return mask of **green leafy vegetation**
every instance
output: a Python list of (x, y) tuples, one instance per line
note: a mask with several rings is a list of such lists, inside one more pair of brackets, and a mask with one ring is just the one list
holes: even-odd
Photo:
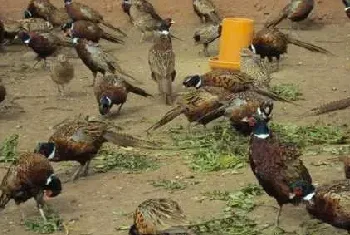
[(33, 231), (33, 232), (41, 234), (50, 234), (59, 231), (63, 229), (63, 222), (58, 213), (49, 207), (45, 212), (46, 218), (47, 216), (47, 221), (45, 222), (42, 218), (41, 216), (37, 216), (37, 217), (25, 220), (24, 224), (27, 230)]
[(286, 124), (284, 125), (275, 123), (271, 123), (271, 128), (279, 137), (282, 141), (296, 144), (301, 147), (311, 146), (312, 145), (335, 144), (343, 144), (347, 143), (348, 134), (346, 129), (341, 127), (322, 125), (313, 125), (299, 126), (291, 124)]
[(159, 187), (163, 188), (167, 190), (173, 191), (178, 190), (183, 190), (187, 188), (188, 184), (186, 182), (182, 182), (178, 180), (171, 180), (161, 179), (163, 180), (153, 181), (150, 183), (155, 187)]
[(217, 191), (211, 192), (204, 194), (211, 200), (221, 200), (226, 201), (226, 205), (225, 212), (228, 214), (222, 219), (215, 219), (207, 221), (203, 223), (191, 226), (192, 228), (200, 234), (222, 234), (226, 235), (233, 234), (242, 234), (255, 235), (260, 234), (257, 228), (256, 229), (257, 224), (252, 220), (248, 218), (248, 213), (252, 211), (255, 206), (254, 197), (262, 194), (262, 190), (259, 186), (250, 184), (238, 191), (230, 193), (231, 192), (223, 192)]
[[(218, 125), (210, 129), (199, 128), (190, 132), (182, 127), (171, 129), (170, 134), (176, 145), (183, 148), (188, 147), (188, 151), (183, 154), (189, 154), (189, 164), (191, 168), (196, 171), (207, 172), (231, 169), (232, 170), (238, 170), (245, 166), (247, 161), (250, 137), (245, 137), (240, 135), (236, 132), (226, 123), (223, 122)], [(334, 126), (320, 125), (310, 125), (300, 126), (292, 124), (281, 124), (271, 122), (269, 126), (282, 142), (292, 143), (297, 145), (302, 148), (308, 148), (312, 146), (328, 144), (329, 145), (347, 144), (348, 131), (344, 128)]]
[(8, 137), (1, 143), (0, 148), (0, 162), (10, 163), (14, 162), (17, 158), (17, 150), (19, 135), (17, 134), (15, 134)]
[(211, 129), (202, 129), (198, 131), (190, 133), (186, 130), (183, 132), (183, 128), (172, 129), (170, 133), (176, 145), (183, 147), (187, 146), (191, 149), (195, 149), (195, 151), (191, 153), (190, 166), (193, 170), (205, 172), (222, 170), (227, 169), (240, 169), (246, 164), (246, 154), (248, 147), (248, 138), (240, 136), (227, 125), (219, 125), (214, 127)]
[(294, 84), (292, 83), (285, 83), (287, 84), (282, 84), (276, 85), (271, 87), (271, 91), (275, 93), (281, 97), (285, 99), (290, 101), (294, 101), (301, 100), (303, 95), (299, 88)]
[(104, 148), (100, 150), (98, 155), (94, 160), (95, 166), (94, 164), (94, 169), (98, 172), (106, 172), (110, 170), (116, 170), (133, 172), (138, 171), (143, 171), (155, 169), (159, 166), (157, 163), (149, 157), (140, 154), (132, 153), (123, 153), (115, 150), (111, 148)]

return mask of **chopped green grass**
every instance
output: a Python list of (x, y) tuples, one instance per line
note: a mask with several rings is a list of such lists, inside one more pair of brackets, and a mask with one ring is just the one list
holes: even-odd
[(223, 192), (217, 191), (211, 192), (204, 194), (212, 200), (222, 200), (226, 201), (226, 206), (225, 211), (228, 215), (222, 219), (213, 219), (200, 224), (191, 226), (191, 228), (198, 232), (198, 234), (242, 234), (255, 235), (260, 234), (256, 226), (257, 224), (252, 220), (248, 218), (248, 213), (252, 211), (255, 206), (254, 197), (258, 195), (262, 194), (262, 190), (259, 186), (250, 184), (238, 191), (232, 193), (228, 192)]
[(34, 218), (25, 220), (24, 224), (27, 230), (33, 231), (33, 232), (41, 234), (50, 234), (55, 232), (60, 231), (63, 229), (63, 222), (58, 213), (50, 208), (48, 208), (45, 214), (47, 218), (47, 222), (44, 222), (44, 221), (41, 216), (38, 216)]
[(153, 181), (151, 183), (154, 187), (158, 187), (163, 188), (167, 190), (174, 191), (179, 190), (183, 190), (187, 188), (188, 184), (186, 182), (182, 182), (178, 180), (171, 180), (161, 179), (163, 180)]
[[(185, 154), (189, 154), (189, 166), (196, 171), (206, 172), (224, 170), (238, 170), (245, 166), (247, 162), (249, 145), (249, 137), (243, 137), (236, 132), (226, 123), (222, 123), (210, 129), (199, 128), (195, 131), (189, 132), (182, 127), (170, 130), (170, 134), (177, 146), (185, 147), (188, 146), (188, 150)], [(274, 134), (276, 134), (281, 141), (295, 144), (302, 148), (309, 148), (318, 145), (336, 145), (348, 143), (348, 130), (340, 127), (323, 125), (310, 125), (300, 126), (292, 124), (281, 124), (271, 122), (269, 125)]]
[(282, 84), (276, 85), (271, 87), (271, 91), (275, 93), (281, 97), (285, 99), (290, 101), (294, 101), (301, 100), (303, 95), (299, 88), (294, 84), (290, 83), (285, 83), (287, 84)]
[(301, 147), (304, 147), (313, 145), (334, 144), (343, 144), (347, 143), (348, 135), (347, 130), (344, 128), (334, 126), (326, 125), (315, 125), (299, 126), (291, 124), (281, 125), (282, 124), (271, 123), (270, 125), (272, 130), (280, 137), (282, 141), (296, 144)]
[(149, 157), (140, 154), (132, 153), (123, 153), (119, 151), (117, 152), (111, 148), (104, 148), (100, 150), (98, 157), (94, 158), (94, 164), (94, 169), (98, 172), (106, 172), (110, 170), (118, 170), (123, 171), (134, 172), (152, 170), (158, 168), (157, 162)]
[(195, 146), (197, 151), (191, 152), (190, 166), (193, 170), (205, 172), (222, 170), (227, 169), (240, 169), (246, 164), (246, 154), (248, 147), (248, 138), (240, 136), (236, 132), (232, 131), (230, 127), (225, 125), (219, 125), (211, 129), (202, 129), (197, 132), (192, 133), (180, 132), (181, 129), (172, 129), (170, 133), (176, 145), (183, 147), (188, 145), (192, 150)]
[(1, 143), (0, 148), (0, 162), (10, 163), (14, 162), (17, 158), (17, 150), (19, 135), (17, 134), (15, 134), (8, 137)]

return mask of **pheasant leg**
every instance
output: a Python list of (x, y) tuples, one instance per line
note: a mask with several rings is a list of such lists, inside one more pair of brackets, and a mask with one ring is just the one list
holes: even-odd
[(144, 41), (145, 33), (143, 32), (142, 31), (141, 36), (140, 43), (143, 43)]
[(202, 45), (204, 46), (203, 51), (205, 57), (209, 57), (210, 55), (208, 51), (208, 44), (206, 43)]
[(89, 167), (91, 161), (90, 161), (86, 162), (86, 163), (83, 167), (82, 173), (81, 176), (87, 176), (88, 175)]
[(80, 174), (80, 173), (82, 170), (84, 166), (82, 165), (80, 165), (78, 169), (76, 171), (72, 176), (71, 180), (74, 181), (79, 178)]
[(277, 228), (278, 226), (279, 228), (279, 220), (281, 213), (283, 205), (280, 205), (279, 208), (278, 213), (276, 219), (276, 224), (275, 222)]
[(47, 222), (47, 219), (45, 215), (44, 208), (45, 203), (44, 201), (44, 197), (43, 199), (44, 195), (43, 192), (40, 192), (39, 194), (35, 196), (35, 200), (37, 204), (37, 209), (38, 207), (39, 212), (45, 223)]
[(120, 110), (121, 112), (122, 107), (124, 104), (123, 102), (118, 108), (117, 113), (116, 111), (116, 115), (119, 114)]
[(93, 72), (93, 81), (91, 86), (90, 84), (90, 87), (94, 87), (96, 78), (97, 76), (97, 72)]

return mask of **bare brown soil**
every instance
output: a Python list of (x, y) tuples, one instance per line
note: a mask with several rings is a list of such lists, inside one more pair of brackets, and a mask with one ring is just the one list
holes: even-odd
[[(48, 202), (58, 210), (65, 221), (76, 220), (70, 231), (72, 235), (84, 234), (99, 235), (126, 234), (126, 231), (115, 231), (118, 226), (131, 224), (131, 217), (123, 214), (132, 212), (139, 203), (148, 198), (157, 197), (171, 197), (178, 201), (191, 219), (209, 218), (221, 215), (223, 206), (222, 202), (205, 200), (200, 204), (197, 199), (203, 192), (215, 190), (226, 190), (231, 191), (256, 181), (249, 168), (239, 171), (242, 174), (225, 174), (221, 172), (201, 174), (190, 171), (182, 156), (162, 157), (162, 165), (159, 170), (138, 174), (127, 174), (111, 172), (92, 175), (75, 183), (66, 183), (62, 195)], [(332, 1), (318, 0), (316, 8), (312, 15), (313, 22), (307, 24), (304, 30), (290, 30), (291, 25), (288, 21), (282, 24), (286, 31), (299, 38), (312, 42), (317, 42), (338, 56), (330, 57), (306, 52), (302, 49), (290, 46), (288, 54), (283, 61), (281, 71), (274, 74), (273, 83), (294, 83), (301, 87), (306, 101), (300, 101), (301, 107), (278, 103), (274, 115), (275, 120), (305, 124), (317, 121), (334, 124), (349, 124), (350, 109), (319, 117), (303, 118), (299, 116), (310, 108), (328, 101), (348, 96), (350, 91), (349, 76), (349, 22), (344, 13), (341, 1)], [(10, 46), (7, 53), (0, 54), (0, 75), (5, 84), (10, 97), (20, 97), (16, 100), (26, 111), (19, 113), (10, 110), (0, 114), (0, 142), (13, 133), (20, 134), (20, 150), (33, 149), (38, 140), (46, 140), (51, 133), (51, 127), (68, 117), (82, 112), (87, 115), (98, 116), (98, 111), (91, 87), (91, 74), (78, 58), (73, 60), (76, 70), (76, 77), (68, 86), (68, 99), (57, 99), (57, 88), (50, 79), (48, 72), (41, 68), (32, 69), (34, 55), (29, 49), (22, 46)], [(193, 12), (190, 0), (186, 1), (153, 0), (151, 1), (162, 16), (172, 16), (175, 21), (174, 33), (186, 42), (174, 41), (174, 48), (177, 58), (177, 90), (181, 91), (181, 80), (185, 75), (204, 72), (209, 70), (207, 59), (197, 55), (201, 48), (193, 46), (192, 33), (199, 24), (199, 20)], [(151, 81), (147, 60), (147, 55), (150, 43), (139, 44), (140, 34), (129, 22), (126, 15), (120, 9), (121, 1), (104, 0), (98, 1), (80, 0), (103, 13), (108, 21), (122, 27), (129, 35), (125, 46), (102, 43), (105, 47), (119, 59), (121, 66), (145, 82), (142, 86), (153, 94), (157, 93), (156, 85)], [(145, 135), (144, 131), (170, 108), (162, 104), (157, 98), (151, 99), (131, 95), (119, 116), (114, 119), (115, 123), (122, 126), (131, 133), (141, 136)], [(246, 17), (255, 18), (256, 28), (271, 15), (276, 15), (287, 1), (258, 0), (250, 1), (214, 0), (221, 14), (225, 16)], [(314, 163), (326, 161), (333, 156), (314, 156), (303, 159), (318, 184), (343, 177), (342, 168), (338, 163), (318, 166)], [(0, 215), (0, 234), (19, 235), (33, 234), (20, 225), (20, 212), (12, 202)], [(184, 177), (192, 175), (201, 183), (173, 193), (152, 186), (148, 181), (160, 179), (173, 179), (177, 176)], [(304, 221), (310, 218), (302, 208), (286, 206), (281, 217), (281, 227), (293, 232)], [(0, 0), (0, 12), (3, 17), (20, 18), (28, 0)], [(252, 214), (260, 224), (273, 223), (276, 211), (267, 207), (260, 207)], [(22, 206), (27, 216), (36, 216), (37, 212), (33, 200)], [(259, 199), (259, 204), (276, 205), (275, 201), (264, 194)], [(345, 234), (345, 232), (330, 227), (321, 234)], [(57, 171), (63, 175), (68, 168), (61, 164), (54, 164)], [(168, 125), (186, 124), (186, 120), (182, 117)], [(217, 44), (209, 48), (213, 55), (217, 54)], [(56, 6), (63, 6), (63, 0), (54, 0)], [(6, 171), (0, 168), (0, 177)]]

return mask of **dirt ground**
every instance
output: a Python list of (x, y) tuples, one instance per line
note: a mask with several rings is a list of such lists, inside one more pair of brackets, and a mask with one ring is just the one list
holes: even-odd
[[(126, 174), (111, 172), (91, 175), (74, 183), (65, 184), (63, 193), (48, 203), (58, 210), (65, 221), (75, 220), (69, 234), (76, 235), (80, 234), (99, 235), (126, 234), (126, 231), (115, 231), (118, 226), (131, 224), (131, 217), (124, 215), (132, 212), (137, 205), (145, 199), (157, 197), (171, 197), (179, 202), (190, 219), (195, 220), (220, 216), (224, 205), (222, 202), (205, 200), (199, 203), (197, 199), (203, 191), (224, 190), (232, 191), (250, 183), (257, 183), (248, 167), (236, 174), (218, 172), (202, 174), (190, 171), (183, 157), (179, 156), (161, 157), (161, 167), (157, 170), (140, 174)], [(278, 103), (274, 112), (274, 119), (281, 122), (310, 123), (317, 121), (334, 124), (349, 124), (350, 109), (319, 117), (302, 118), (301, 115), (310, 108), (328, 101), (348, 96), (350, 91), (349, 76), (349, 22), (345, 15), (341, 1), (328, 1), (318, 0), (311, 21), (304, 30), (290, 30), (291, 24), (287, 21), (280, 26), (297, 38), (313, 42), (332, 51), (337, 56), (331, 57), (310, 53), (291, 45), (288, 54), (283, 60), (281, 70), (273, 75), (273, 83), (296, 83), (304, 94), (305, 100), (299, 102), (300, 107)], [(5, 112), (0, 114), (0, 142), (13, 133), (20, 134), (20, 150), (33, 149), (38, 140), (46, 140), (51, 133), (52, 126), (68, 117), (82, 112), (86, 115), (99, 116), (96, 102), (91, 89), (92, 75), (79, 59), (74, 59), (76, 74), (75, 78), (68, 86), (68, 99), (57, 99), (57, 88), (50, 79), (48, 72), (41, 68), (32, 69), (34, 55), (31, 50), (22, 46), (10, 46), (6, 53), (0, 54), (0, 75), (7, 89), (10, 98), (17, 97), (16, 102), (22, 106), (25, 112)], [(186, 41), (173, 41), (176, 58), (177, 75), (176, 84), (177, 91), (182, 91), (181, 82), (184, 75), (209, 71), (207, 59), (197, 54), (201, 47), (193, 47), (192, 36), (194, 29), (200, 25), (199, 20), (193, 12), (190, 0), (186, 1), (153, 0), (151, 1), (162, 16), (171, 16), (176, 22), (172, 32)], [(140, 32), (129, 23), (127, 16), (120, 9), (121, 0), (81, 1), (102, 12), (108, 21), (121, 27), (129, 34), (125, 46), (102, 43), (104, 47), (120, 60), (120, 65), (145, 83), (141, 86), (153, 94), (157, 94), (157, 86), (151, 81), (147, 58), (150, 43), (139, 44)], [(124, 127), (128, 132), (143, 137), (146, 129), (169, 109), (156, 98), (141, 98), (131, 94), (120, 115), (114, 118), (115, 123)], [(255, 19), (257, 29), (261, 27), (261, 23), (272, 15), (276, 15), (287, 1), (272, 1), (214, 0), (222, 16), (249, 17)], [(313, 164), (333, 157), (324, 155), (304, 158), (305, 163), (309, 169), (316, 183), (320, 184), (343, 177), (341, 164), (318, 166)], [(0, 234), (19, 235), (33, 234), (20, 225), (20, 213), (17, 207), (11, 202), (0, 215)], [(173, 193), (152, 186), (148, 181), (162, 179), (192, 176), (201, 183)], [(310, 216), (300, 207), (285, 206), (281, 219), (281, 226), (288, 231), (293, 231)], [(20, 18), (27, 3), (27, 0), (0, 0), (0, 13), (3, 17)], [(276, 211), (267, 207), (259, 207), (253, 213), (253, 217), (261, 224), (274, 222)], [(33, 200), (22, 206), (27, 216), (36, 216), (37, 212)], [(264, 194), (259, 199), (259, 204), (268, 205), (276, 205), (275, 201)], [(345, 232), (330, 227), (323, 234), (345, 234)], [(187, 123), (182, 116), (166, 127)], [(61, 164), (53, 164), (60, 175), (66, 171)], [(217, 54), (217, 43), (209, 48), (213, 55)], [(58, 6), (63, 6), (62, 0), (53, 2)], [(0, 168), (0, 177), (6, 171)]]

